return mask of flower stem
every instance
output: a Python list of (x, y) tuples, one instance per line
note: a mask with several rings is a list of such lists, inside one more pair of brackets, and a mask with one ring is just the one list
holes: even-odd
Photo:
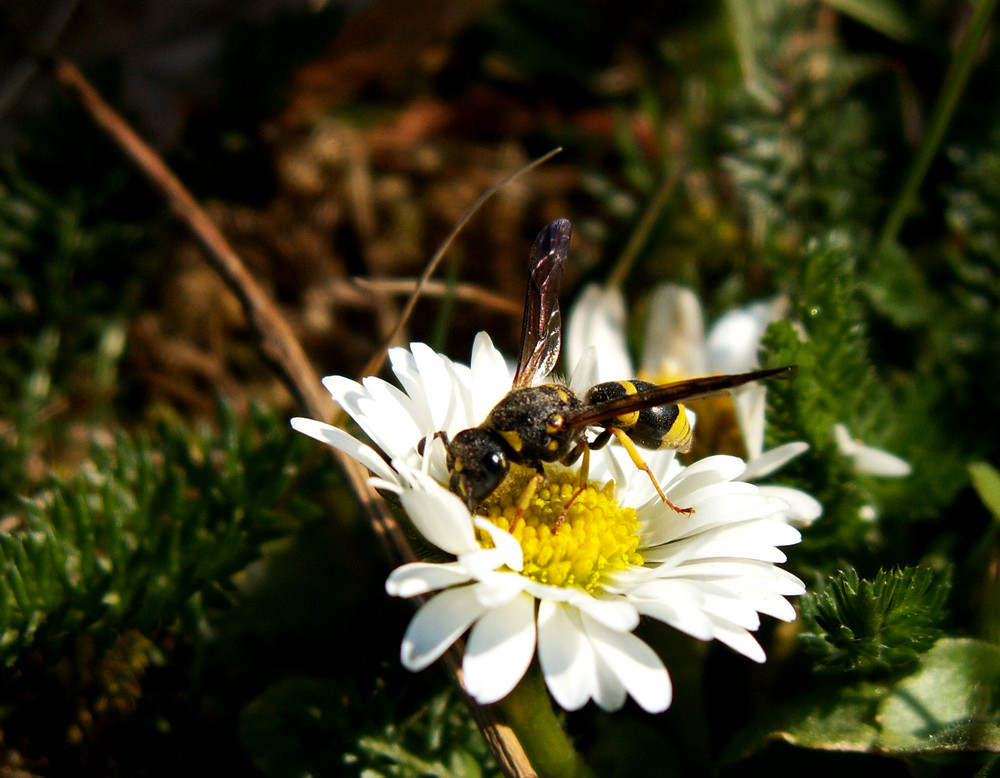
[(608, 277), (607, 286), (621, 286), (625, 280), (639, 254), (646, 245), (653, 228), (677, 182), (679, 177), (679, 168), (675, 168), (662, 182), (647, 205), (638, 223), (634, 229)]
[(593, 774), (575, 749), (554, 712), (537, 664), (533, 664), (519, 684), (499, 705), (509, 726), (513, 729), (535, 771), (545, 778), (593, 778)]
[(883, 227), (877, 246), (880, 253), (884, 252), (895, 240), (911, 210), (925, 176), (941, 144), (969, 77), (984, 36), (990, 29), (989, 23), (998, 0), (979, 0), (975, 5), (972, 17), (946, 74), (941, 94), (935, 106), (926, 135)]

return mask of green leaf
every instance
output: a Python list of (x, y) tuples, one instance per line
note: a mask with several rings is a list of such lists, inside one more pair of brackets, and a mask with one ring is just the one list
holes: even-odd
[(882, 729), (878, 744), (880, 750), (891, 753), (932, 753), (954, 751), (1000, 751), (1000, 646), (973, 639), (942, 639), (921, 658), (919, 670), (894, 686), (879, 708), (878, 718)]
[(1000, 472), (985, 462), (977, 462), (969, 465), (969, 470), (973, 486), (983, 503), (996, 519), (1000, 520)]
[(757, 718), (730, 743), (720, 760), (722, 765), (738, 761), (761, 749), (770, 741), (779, 740), (794, 745), (812, 749), (863, 752), (872, 750), (879, 737), (879, 730), (875, 718), (879, 703), (886, 693), (884, 686), (865, 683), (836, 689), (811, 692), (790, 703), (780, 706)]
[(245, 708), (240, 717), (240, 736), (255, 765), (270, 778), (307, 778), (320, 772), (334, 772), (345, 744), (342, 739), (346, 722), (345, 700), (349, 698), (342, 684), (334, 681), (295, 677), (283, 681), (271, 687)]
[(894, 756), (956, 752), (1000, 752), (1000, 647), (979, 640), (943, 638), (920, 657), (917, 671), (892, 685), (864, 683), (838, 687), (827, 686), (809, 692), (767, 713), (737, 735), (722, 755), (723, 766), (743, 759), (775, 740), (810, 749), (867, 753)]
[(892, 0), (826, 0), (827, 4), (835, 8), (843, 14), (851, 17), (877, 31), (898, 42), (911, 42), (916, 36), (916, 29), (912, 21), (912, 17), (906, 13)]

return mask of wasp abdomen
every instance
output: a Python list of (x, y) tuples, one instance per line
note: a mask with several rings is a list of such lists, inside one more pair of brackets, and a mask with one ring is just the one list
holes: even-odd
[[(654, 450), (664, 448), (675, 449), (685, 452), (690, 449), (692, 433), (683, 405), (667, 404), (630, 412), (608, 420), (596, 426), (621, 428), (635, 444), (641, 447)], [(586, 397), (586, 404), (593, 405), (641, 393), (658, 385), (649, 382), (633, 379), (634, 380), (605, 382), (591, 387)]]
[(493, 430), (505, 440), (510, 449), (509, 456), (520, 464), (534, 464), (539, 461), (554, 462), (562, 459), (571, 450), (583, 433), (582, 429), (573, 429), (566, 422), (567, 413), (580, 407), (581, 401), (565, 387), (553, 384), (513, 390), (495, 406), (482, 426), (487, 429)]

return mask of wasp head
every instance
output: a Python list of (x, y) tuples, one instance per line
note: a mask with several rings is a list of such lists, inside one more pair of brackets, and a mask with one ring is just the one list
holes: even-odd
[(510, 466), (506, 451), (506, 444), (498, 434), (489, 429), (471, 428), (458, 433), (447, 444), (447, 462), (450, 475), (449, 488), (464, 501), (471, 511), (484, 499), (494, 492), (507, 476)]

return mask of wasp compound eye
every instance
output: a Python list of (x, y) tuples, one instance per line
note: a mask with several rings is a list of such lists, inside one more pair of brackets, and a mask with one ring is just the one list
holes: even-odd
[(485, 476), (492, 476), (496, 474), (502, 475), (506, 473), (507, 467), (507, 463), (503, 451), (497, 448), (494, 448), (483, 453), (480, 459), (480, 467)]

